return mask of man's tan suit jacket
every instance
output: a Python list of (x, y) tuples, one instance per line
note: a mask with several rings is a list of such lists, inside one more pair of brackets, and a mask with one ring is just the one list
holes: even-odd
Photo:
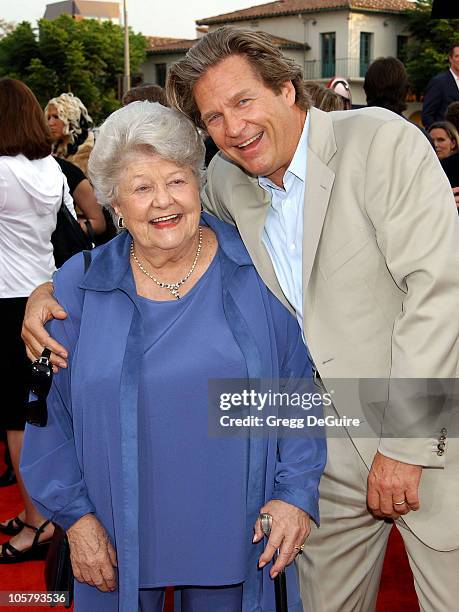
[[(363, 427), (349, 431), (356, 448), (369, 468), (377, 449), (393, 459), (424, 466), (420, 489), (421, 510), (407, 514), (406, 521), (421, 540), (438, 551), (459, 548), (459, 408), (450, 394), (445, 402), (444, 381), (431, 379), (457, 379), (459, 356), (459, 222), (451, 189), (430, 144), (418, 128), (393, 113), (377, 108), (325, 113), (312, 108), (308, 142), (304, 213), (303, 264), (304, 332), (311, 355), (328, 391), (333, 390), (335, 408), (341, 416), (358, 417)], [(236, 226), (261, 276), (273, 293), (292, 311), (278, 283), (271, 261), (261, 239), (270, 202), (268, 194), (259, 186), (257, 178), (248, 175), (219, 153), (209, 167), (207, 184), (203, 192), (204, 208)]]

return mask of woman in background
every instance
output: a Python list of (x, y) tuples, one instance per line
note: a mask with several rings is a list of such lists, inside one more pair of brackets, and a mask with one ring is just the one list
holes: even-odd
[(21, 81), (3, 77), (0, 81), (0, 307), (2, 326), (2, 349), (0, 359), (0, 375), (2, 379), (2, 408), (0, 412), (0, 425), (6, 429), (9, 449), (25, 509), (18, 516), (0, 524), (0, 530), (13, 536), (10, 541), (2, 545), (0, 551), (0, 564), (10, 563), (43, 557), (53, 530), (52, 525), (35, 509), (25, 488), (18, 469), (25, 423), (25, 412), (28, 399), (30, 366), (21, 337), (21, 326), (27, 297), (37, 285), (50, 279), (55, 269), (51, 237), (56, 225), (57, 213), (63, 198), (70, 207), (71, 200), (63, 174), (51, 154), (52, 139), (37, 100), (31, 90)]
[(328, 112), (341, 110), (345, 110), (345, 106), (342, 97), (332, 89), (323, 86), (313, 81), (305, 80), (304, 84), (314, 106), (319, 109)]
[(53, 140), (53, 154), (69, 161), (78, 166), (86, 176), (89, 156), (94, 146), (94, 136), (91, 130), (93, 122), (85, 106), (79, 98), (70, 93), (62, 93), (61, 95), (50, 100), (45, 108), (45, 114)]
[(458, 152), (459, 138), (459, 133), (452, 123), (445, 121), (433, 123), (429, 128), (428, 132), (433, 143), (436, 152), (439, 159), (442, 160)]
[(59, 96), (50, 100), (45, 109), (45, 115), (53, 140), (53, 152), (65, 175), (76, 207), (80, 224), (84, 232), (92, 239), (94, 235), (102, 234), (106, 229), (106, 221), (102, 210), (97, 203), (92, 187), (86, 177), (89, 156), (94, 146), (94, 136), (91, 130), (92, 120), (86, 108), (79, 98), (70, 93), (64, 93)]

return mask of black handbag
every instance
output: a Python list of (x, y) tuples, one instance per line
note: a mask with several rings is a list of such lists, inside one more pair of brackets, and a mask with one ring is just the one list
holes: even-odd
[[(56, 524), (55, 529), (46, 559), (45, 568), (45, 578), (46, 588), (48, 592), (66, 592), (68, 595), (65, 605), (66, 609), (72, 605), (74, 584), (74, 577), (70, 559), (70, 549), (68, 539), (65, 531)], [(51, 607), (63, 604), (55, 602), (55, 604), (51, 603)]]
[(55, 230), (50, 238), (53, 245), (55, 264), (57, 268), (61, 267), (65, 261), (77, 253), (86, 250), (91, 250), (93, 247), (91, 240), (84, 232), (63, 201), (57, 215), (57, 221)]

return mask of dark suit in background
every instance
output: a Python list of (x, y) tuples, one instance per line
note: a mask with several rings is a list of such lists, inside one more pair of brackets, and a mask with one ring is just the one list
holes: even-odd
[(422, 121), (425, 128), (429, 128), (431, 124), (437, 121), (443, 121), (445, 116), (446, 110), (449, 104), (455, 101), (459, 101), (459, 89), (453, 76), (450, 70), (434, 76), (428, 83), (424, 98), (422, 113)]

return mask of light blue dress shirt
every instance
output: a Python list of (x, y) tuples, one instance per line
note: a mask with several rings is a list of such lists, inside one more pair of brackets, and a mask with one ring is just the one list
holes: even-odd
[(277, 278), (284, 294), (296, 312), (298, 322), (303, 333), (303, 294), (302, 269), (303, 218), (309, 124), (309, 113), (303, 128), (302, 134), (293, 158), (284, 176), (283, 183), (283, 188), (279, 187), (266, 177), (258, 177), (259, 185), (271, 195), (271, 205), (267, 215), (262, 238), (272, 261)]

